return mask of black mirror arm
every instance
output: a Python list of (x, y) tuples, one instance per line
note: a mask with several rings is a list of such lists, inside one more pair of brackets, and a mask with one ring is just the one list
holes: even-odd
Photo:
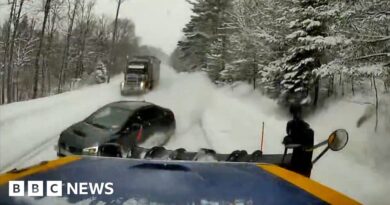
[(313, 160), (312, 164), (315, 164), (329, 149), (329, 146), (328, 146)]
[(325, 140), (321, 142), (316, 145), (312, 146), (314, 147), (309, 147), (304, 150), (306, 151), (312, 151), (318, 148), (327, 144), (328, 144), (328, 140)]

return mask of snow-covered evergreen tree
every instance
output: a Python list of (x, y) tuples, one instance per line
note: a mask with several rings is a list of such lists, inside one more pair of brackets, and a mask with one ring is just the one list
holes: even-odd
[(386, 91), (390, 85), (390, 53), (389, 49), (390, 35), (390, 12), (390, 1), (368, 0), (347, 1), (331, 0), (246, 0), (232, 1), (228, 8), (219, 19), (223, 19), (224, 24), (216, 24), (216, 14), (219, 8), (211, 5), (220, 1), (204, 0), (192, 0), (194, 15), (184, 30), (185, 38), (180, 43), (175, 55), (186, 59), (181, 61), (176, 60), (175, 64), (190, 70), (204, 70), (209, 73), (212, 80), (225, 82), (244, 81), (252, 84), (254, 88), (258, 87), (266, 93), (279, 98), (284, 102), (292, 101), (316, 105), (318, 101), (322, 101), (328, 97), (349, 92), (354, 94), (363, 81), (372, 80), (370, 76), (360, 68), (367, 68), (374, 64), (382, 73), (374, 76), (382, 81)]
[(193, 10), (194, 14), (191, 18), (191, 21), (187, 24), (183, 30), (185, 34), (185, 39), (179, 42), (178, 45), (181, 50), (183, 55), (181, 57), (187, 61), (189, 69), (187, 70), (203, 70), (207, 72), (214, 81), (219, 79), (219, 74), (225, 67), (227, 59), (228, 29), (229, 24), (228, 15), (228, 10), (230, 9), (232, 0), (197, 0), (188, 2), (193, 5)]
[(341, 44), (345, 43), (345, 39), (341, 36), (333, 34), (330, 30), (332, 19), (337, 15), (338, 9), (334, 5), (330, 5), (328, 0), (295, 0), (293, 6), (287, 14), (287, 25), (291, 32), (285, 38), (286, 41), (290, 48), (282, 61), (281, 67), (283, 74), (281, 95), (283, 101), (298, 103), (308, 103), (312, 102), (316, 105), (319, 97), (320, 81), (320, 77), (315, 71), (323, 65), (331, 61), (333, 57), (326, 52), (331, 48)]

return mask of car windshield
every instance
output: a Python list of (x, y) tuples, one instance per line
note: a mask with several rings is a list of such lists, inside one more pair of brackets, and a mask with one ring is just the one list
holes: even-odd
[(130, 110), (117, 107), (108, 106), (99, 110), (87, 119), (86, 122), (97, 127), (99, 127), (105, 129), (118, 129), (124, 126), (124, 125), (129, 117), (132, 113), (132, 111)]

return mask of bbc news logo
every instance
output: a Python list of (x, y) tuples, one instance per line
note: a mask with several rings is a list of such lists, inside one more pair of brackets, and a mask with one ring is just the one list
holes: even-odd
[(64, 183), (61, 181), (26, 181), (9, 181), (9, 196), (12, 197), (30, 196), (35, 197), (42, 197), (46, 196), (51, 197), (60, 197), (64, 194), (69, 195), (111, 195), (114, 193), (113, 184), (112, 182), (100, 183), (81, 182), (69, 183)]

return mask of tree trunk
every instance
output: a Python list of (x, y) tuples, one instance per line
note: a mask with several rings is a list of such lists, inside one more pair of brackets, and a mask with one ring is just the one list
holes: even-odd
[(50, 32), (49, 33), (47, 49), (46, 50), (47, 54), (44, 55), (44, 62), (45, 70), (47, 78), (47, 86), (46, 93), (50, 94), (51, 90), (51, 73), (48, 65), (49, 63), (49, 59), (51, 55), (51, 52), (53, 40), (55, 28), (55, 24), (57, 20), (57, 14), (55, 13), (53, 13), (51, 24)]
[(375, 128), (375, 132), (377, 131), (379, 119), (378, 116), (379, 112), (378, 114), (379, 103), (378, 94), (376, 83), (375, 77), (373, 74), (372, 78), (373, 82), (372, 80), (374, 86), (376, 99), (376, 115)]
[[(225, 71), (226, 65), (227, 58), (226, 60), (227, 54), (227, 39), (225, 35), (222, 35), (222, 47), (221, 56), (222, 54), (221, 59), (221, 67), (218, 73), (218, 79), (220, 79), (220, 74), (224, 69)], [(254, 74), (254, 78), (253, 81), (254, 85), (254, 89), (256, 89), (256, 84), (255, 86), (256, 80), (256, 74)]]
[[(41, 73), (42, 78), (41, 81), (41, 89), (40, 96), (44, 97), (45, 95), (45, 79), (46, 81), (45, 68), (46, 68), (44, 60), (42, 60)], [(42, 54), (43, 56), (46, 54)]]
[(370, 80), (371, 89), (373, 89), (373, 79), (371, 77)]
[(41, 55), (44, 39), (45, 31), (48, 15), (50, 10), (50, 6), (51, 0), (46, 0), (45, 8), (44, 13), (44, 18), (42, 28), (39, 39), (39, 45), (36, 56), (35, 63), (34, 85), (33, 88), (33, 99), (37, 98), (38, 96), (38, 90), (39, 72), (39, 63)]
[[(256, 87), (257, 75), (255, 74), (253, 76), (253, 90), (256, 90)], [(255, 73), (255, 67), (253, 71)]]
[(315, 81), (315, 88), (314, 99), (313, 104), (314, 108), (316, 108), (318, 104), (319, 97), (320, 83), (320, 77), (317, 77)]
[(4, 65), (3, 69), (2, 78), (1, 76), (2, 82), (1, 97), (1, 104), (5, 104), (6, 103), (5, 100), (5, 95), (6, 89), (5, 90), (6, 83), (5, 83), (6, 81), (6, 77), (5, 79), (6, 74), (5, 65)]
[(51, 16), (50, 18), (50, 13), (49, 11), (48, 18), (49, 20), (51, 17), (51, 21), (49, 21), (48, 27), (50, 27), (48, 35), (48, 40), (47, 45), (43, 52), (42, 53), (42, 59), (43, 57), (42, 64), (42, 72), (41, 91), (41, 96), (45, 96), (48, 93), (46, 85), (47, 78), (50, 78), (50, 76), (48, 76), (48, 61), (51, 51), (51, 46), (53, 37), (55, 21), (56, 21), (56, 14), (53, 14), (52, 18)]
[[(4, 74), (2, 70), (3, 70), (1, 66), (0, 68), (0, 74), (3, 75), (4, 75)], [(1, 96), (2, 96), (3, 88), (3, 86), (0, 90), (0, 96)], [(0, 105), (2, 105), (3, 104), (2, 99), (1, 97), (0, 98)], [(1, 79), (1, 83), (0, 83), (2, 86), (2, 81), (3, 79), (1, 75), (0, 81)]]
[(342, 73), (340, 73), (339, 80), (339, 84), (341, 87), (342, 83)]
[(328, 89), (327, 96), (330, 97), (331, 91), (332, 80), (330, 76), (329, 75), (328, 84)]
[(342, 82), (342, 96), (344, 96), (345, 95), (344, 82)]
[(257, 67), (256, 54), (257, 56), (256, 52), (253, 52), (253, 89), (256, 90), (257, 73), (257, 68), (259, 67)]
[(80, 0), (76, 0), (75, 3), (72, 13), (72, 15), (70, 19), (70, 23), (68, 28), (66, 42), (64, 50), (62, 65), (60, 70), (59, 79), (58, 88), (57, 92), (60, 93), (62, 92), (62, 85), (64, 84), (65, 80), (65, 76), (64, 72), (68, 69), (68, 61), (70, 42), (73, 30), (74, 20), (76, 15), (76, 11), (78, 7), (79, 1)]
[(114, 24), (114, 28), (113, 33), (111, 47), (111, 65), (108, 69), (108, 78), (107, 83), (109, 83), (112, 75), (112, 71), (115, 64), (116, 58), (114, 54), (114, 48), (116, 40), (117, 30), (118, 23), (118, 19), (121, 3), (122, 5), (123, 0), (117, 0), (117, 4), (116, 15)]
[(355, 95), (354, 82), (354, 78), (355, 77), (351, 76), (351, 86), (353, 97)]
[(331, 90), (332, 96), (334, 94), (334, 90), (335, 78), (334, 73), (332, 76), (332, 86)]
[(4, 64), (2, 79), (2, 96), (1, 96), (3, 105), (4, 104), (7, 103), (8, 99), (6, 99), (6, 93), (8, 92), (6, 88), (6, 83), (7, 79), (6, 76), (8, 75), (7, 71), (8, 66), (7, 63), (9, 52), (9, 48), (11, 33), (11, 24), (13, 20), (14, 12), (16, 8), (16, 0), (13, 0), (11, 7), (10, 13), (7, 26), (5, 41), (4, 55), (3, 58), (3, 66)]
[[(82, 37), (81, 35), (82, 42), (79, 60), (79, 69), (77, 73), (76, 74), (76, 78), (80, 78), (81, 77), (83, 72), (84, 72), (84, 59), (85, 55), (86, 39), (89, 32), (90, 24), (91, 23), (90, 19), (87, 19), (86, 27), (85, 30), (82, 31)], [(89, 17), (87, 18), (90, 18), (90, 14), (88, 14)], [(88, 12), (90, 12), (89, 10)]]
[(19, 68), (16, 72), (16, 77), (17, 81), (15, 87), (16, 90), (15, 95), (15, 100), (17, 103), (20, 99), (19, 97), (20, 81), (17, 79), (19, 79), (19, 75), (20, 71)]
[(18, 31), (20, 16), (23, 7), (24, 1), (25, 0), (21, 0), (19, 6), (18, 12), (15, 21), (14, 28), (11, 40), (10, 41), (9, 59), (7, 75), (7, 82), (8, 86), (7, 93), (7, 97), (9, 102), (12, 102), (14, 98), (14, 95), (13, 90), (14, 92), (13, 86), (14, 82), (13, 81), (13, 56), (14, 47)]

